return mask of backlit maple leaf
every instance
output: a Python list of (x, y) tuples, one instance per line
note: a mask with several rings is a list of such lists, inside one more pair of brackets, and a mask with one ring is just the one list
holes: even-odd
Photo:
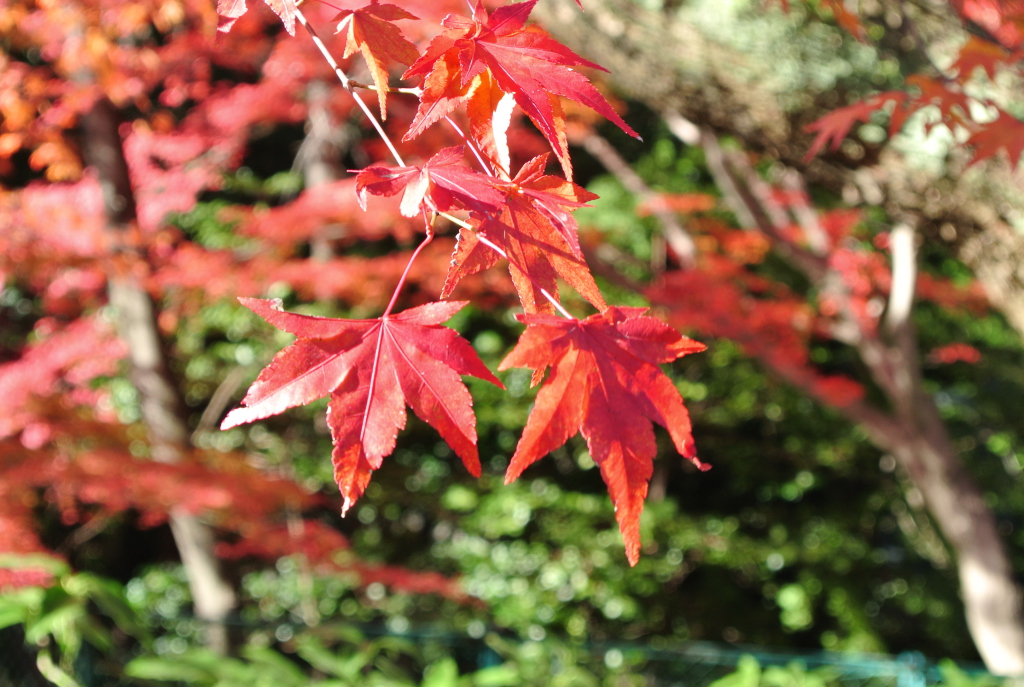
[(563, 444), (579, 430), (608, 487), (631, 566), (638, 562), (640, 547), (639, 522), (657, 448), (651, 421), (667, 428), (676, 450), (703, 471), (709, 468), (696, 458), (689, 416), (678, 391), (658, 365), (707, 348), (703, 344), (686, 338), (662, 322), (644, 315), (645, 308), (608, 307), (605, 311), (582, 320), (566, 319), (548, 315), (519, 315), (527, 328), (514, 349), (499, 365), (500, 370), (516, 367), (532, 368), (536, 373), (552, 366), (552, 370), (537, 395), (535, 405), (507, 471), (505, 483), (513, 482), (529, 465)]
[(950, 4), (965, 22), (968, 29), (974, 32), (981, 32), (994, 39), (1007, 48), (1013, 50), (1019, 49), (1024, 41), (1024, 3), (1019, 0), (951, 0)]
[[(920, 74), (911, 74), (906, 79), (907, 85), (917, 88), (920, 93), (907, 104), (907, 108), (914, 110), (930, 105), (937, 107), (942, 117), (942, 122), (948, 126), (951, 130), (956, 126), (970, 127), (968, 120), (970, 109), (970, 99), (960, 88), (953, 84)], [(926, 133), (935, 125), (929, 122), (924, 124)]]
[(577, 225), (570, 211), (597, 197), (584, 189), (559, 177), (544, 174), (547, 153), (527, 163), (507, 187), (506, 203), (499, 216), (482, 221), (475, 230), (462, 229), (441, 297), (449, 296), (461, 279), (496, 264), (500, 258), (498, 254), (477, 239), (482, 234), (506, 252), (512, 278), (524, 308), (528, 313), (553, 312), (553, 305), (539, 292), (540, 287), (557, 298), (556, 277), (561, 277), (597, 308), (603, 309), (606, 305), (583, 257), (577, 237)]
[(361, 52), (370, 70), (377, 91), (382, 119), (386, 119), (386, 99), (388, 87), (388, 75), (387, 68), (389, 59), (408, 65), (412, 64), (420, 55), (414, 44), (404, 38), (399, 29), (391, 21), (418, 18), (394, 4), (379, 4), (376, 0), (372, 0), (370, 4), (355, 10), (342, 10), (334, 19), (339, 22), (337, 32), (346, 31), (346, 41), (343, 57), (348, 58), (357, 51)]
[(564, 117), (554, 96), (568, 97), (595, 110), (632, 136), (639, 138), (638, 134), (624, 122), (587, 78), (568, 67), (583, 66), (606, 71), (599, 66), (580, 57), (536, 26), (526, 26), (526, 20), (538, 0), (527, 1), (498, 8), (490, 16), (479, 2), (472, 19), (450, 13), (442, 22), (446, 30), (431, 42), (426, 52), (404, 73), (403, 78), (425, 77), (420, 107), (405, 140), (417, 136), (427, 123), (434, 122), (449, 113), (469, 96), (468, 88), (475, 77), (487, 71), (502, 91), (513, 94), (515, 101), (545, 135), (559, 159), (567, 178), (572, 179), (572, 170), (564, 133)]
[(462, 164), (464, 150), (462, 145), (443, 149), (430, 158), (423, 166), (392, 167), (381, 165), (374, 165), (359, 171), (356, 180), (357, 198), (361, 207), (365, 208), (367, 194), (391, 196), (405, 190), (399, 211), (403, 216), (410, 217), (417, 215), (425, 198), (429, 197), (437, 210), (446, 211), (459, 207), (483, 213), (496, 213), (505, 202), (505, 194), (498, 188), (507, 184), (501, 180), (481, 174)]
[(474, 476), (480, 475), (472, 400), (459, 375), (470, 375), (501, 385), (467, 342), (443, 324), (467, 303), (455, 301), (424, 304), (400, 313), (369, 320), (348, 320), (315, 317), (280, 311), (271, 300), (243, 298), (239, 301), (275, 326), (299, 337), (263, 370), (242, 401), (244, 407), (229, 412), (220, 428), (225, 429), (258, 420), (330, 395), (327, 420), (332, 432), (335, 477), (345, 501), (343, 513), (363, 494), (372, 473), (395, 448), (397, 433), (406, 426), (406, 405), (437, 430)]
[(466, 114), (469, 121), (470, 132), (481, 153), (507, 178), (511, 170), (510, 153), (507, 136), (515, 103), (514, 94), (503, 92), (488, 72), (476, 76), (465, 100)]

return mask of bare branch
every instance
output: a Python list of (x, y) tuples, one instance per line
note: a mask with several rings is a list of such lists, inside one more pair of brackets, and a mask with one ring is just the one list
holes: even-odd
[(914, 230), (910, 225), (902, 223), (895, 226), (890, 232), (889, 241), (892, 257), (892, 280), (886, 317), (886, 327), (894, 334), (904, 327), (909, 319), (913, 303), (917, 273), (914, 240)]
[(650, 207), (652, 213), (657, 217), (666, 240), (684, 267), (691, 268), (695, 265), (696, 248), (692, 238), (686, 230), (679, 222), (675, 214), (660, 195), (651, 190), (643, 180), (621, 156), (607, 140), (595, 133), (591, 133), (583, 138), (581, 142), (584, 148), (593, 156), (627, 189)]

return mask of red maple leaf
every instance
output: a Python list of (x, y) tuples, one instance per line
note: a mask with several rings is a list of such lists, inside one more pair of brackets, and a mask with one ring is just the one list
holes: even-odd
[(577, 225), (570, 211), (597, 197), (584, 189), (559, 177), (546, 175), (542, 172), (549, 155), (545, 154), (527, 162), (508, 186), (504, 206), (499, 217), (483, 220), (475, 230), (462, 229), (441, 297), (448, 297), (462, 278), (495, 265), (501, 256), (478, 240), (481, 234), (504, 250), (508, 257), (511, 276), (524, 307), (528, 313), (553, 312), (553, 307), (539, 289), (557, 298), (557, 275), (561, 277), (597, 308), (603, 309), (606, 304), (587, 266), (578, 242)]
[(1011, 56), (1008, 50), (995, 42), (984, 40), (972, 34), (961, 48), (956, 60), (950, 68), (957, 71), (957, 79), (962, 82), (968, 81), (979, 66), (988, 75), (990, 79), (994, 79), (998, 68), (1008, 66)]
[(478, 4), (472, 19), (450, 13), (442, 22), (446, 30), (431, 42), (426, 52), (406, 72), (403, 77), (425, 76), (420, 108), (405, 140), (415, 137), (428, 125), (449, 113), (467, 97), (472, 80), (486, 71), (502, 91), (513, 94), (516, 102), (547, 138), (559, 159), (567, 178), (571, 179), (572, 169), (564, 133), (564, 119), (555, 96), (567, 97), (595, 110), (634, 137), (640, 138), (619, 116), (586, 77), (568, 67), (583, 66), (606, 71), (598, 65), (584, 59), (553, 39), (540, 28), (525, 23), (537, 0), (527, 1), (498, 8), (489, 16), (482, 4)]
[(951, 0), (950, 4), (969, 26), (973, 25), (972, 29), (983, 31), (1007, 48), (1015, 50), (1019, 48), (1024, 40), (1024, 4), (1019, 0)]
[(446, 211), (460, 207), (486, 214), (497, 213), (505, 203), (505, 194), (500, 190), (508, 184), (497, 178), (481, 174), (462, 164), (464, 149), (461, 145), (442, 149), (422, 166), (391, 167), (376, 165), (358, 171), (356, 179), (356, 193), (361, 207), (365, 210), (367, 194), (390, 196), (405, 191), (400, 207), (401, 214), (409, 218), (418, 214), (425, 198), (429, 197), (437, 210)]
[(951, 364), (957, 362), (965, 362), (969, 364), (975, 364), (981, 361), (981, 353), (974, 347), (961, 342), (956, 342), (932, 350), (926, 358), (929, 363), (934, 364)]
[(398, 6), (389, 4), (379, 4), (377, 0), (371, 0), (370, 4), (355, 10), (342, 10), (334, 19), (339, 21), (337, 32), (347, 31), (343, 57), (348, 58), (357, 51), (361, 52), (370, 70), (377, 91), (382, 119), (386, 119), (386, 99), (388, 88), (388, 59), (409, 65), (416, 61), (419, 55), (415, 45), (406, 39), (392, 22), (397, 20), (418, 18)]
[[(827, 143), (831, 142), (830, 149), (834, 151), (838, 149), (854, 124), (858, 122), (868, 122), (872, 114), (881, 109), (890, 101), (896, 103), (896, 108), (893, 113), (891, 131), (898, 130), (905, 118), (900, 116), (899, 105), (906, 101), (907, 94), (901, 91), (887, 91), (864, 100), (832, 111), (805, 127), (807, 132), (818, 132), (804, 159), (806, 163), (823, 149)], [(898, 119), (900, 126), (895, 126)]]
[[(246, 0), (217, 0), (217, 12), (219, 16), (218, 31), (228, 32), (237, 20), (247, 11)], [(294, 36), (297, 4), (295, 0), (264, 0), (267, 5), (278, 15), (289, 34)]]
[(1016, 167), (1024, 153), (1024, 122), (1000, 110), (995, 121), (987, 124), (968, 139), (967, 145), (974, 147), (974, 154), (971, 164), (996, 155), (1002, 149), (1006, 150), (1011, 166)]
[(707, 348), (702, 344), (684, 337), (666, 324), (643, 314), (646, 309), (613, 307), (583, 320), (567, 319), (549, 315), (519, 315), (527, 328), (514, 349), (500, 364), (499, 370), (520, 367), (535, 369), (535, 377), (549, 366), (553, 368), (537, 395), (535, 405), (507, 471), (505, 483), (513, 482), (530, 464), (562, 445), (579, 430), (609, 489), (631, 566), (638, 562), (640, 546), (639, 522), (657, 450), (652, 421), (666, 427), (678, 452), (703, 471), (709, 468), (696, 458), (689, 416), (678, 391), (658, 365)]
[(220, 428), (225, 429), (258, 420), (329, 395), (328, 422), (332, 432), (335, 477), (348, 509), (365, 490), (371, 474), (394, 449), (398, 432), (406, 425), (406, 405), (437, 430), (475, 477), (480, 473), (472, 398), (458, 376), (471, 375), (502, 386), (476, 355), (470, 344), (442, 324), (467, 304), (459, 301), (430, 303), (372, 320), (349, 320), (313, 317), (278, 310), (274, 301), (244, 298), (239, 301), (275, 326), (299, 337), (263, 370), (242, 401), (244, 407), (229, 412)]

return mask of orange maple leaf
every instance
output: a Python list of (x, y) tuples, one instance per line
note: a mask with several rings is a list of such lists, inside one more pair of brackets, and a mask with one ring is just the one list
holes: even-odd
[(377, 0), (371, 0), (370, 4), (355, 10), (343, 10), (334, 18), (338, 22), (337, 33), (346, 32), (346, 39), (343, 57), (348, 58), (357, 51), (361, 52), (370, 70), (377, 91), (382, 120), (387, 118), (386, 101), (388, 89), (388, 59), (407, 65), (413, 64), (419, 56), (416, 46), (406, 39), (392, 22), (397, 20), (418, 18), (398, 6), (389, 4), (379, 4)]
[(479, 241), (479, 236), (484, 236), (506, 252), (511, 276), (525, 311), (529, 313), (553, 313), (553, 307), (539, 289), (557, 298), (557, 275), (562, 278), (597, 308), (603, 309), (606, 304), (586, 263), (578, 240), (576, 223), (570, 212), (596, 197), (584, 189), (561, 178), (543, 173), (549, 154), (543, 154), (525, 164), (507, 187), (506, 201), (499, 215), (483, 220), (475, 230), (462, 229), (441, 296), (448, 297), (462, 278), (497, 264), (500, 258), (496, 252)]
[(506, 474), (505, 483), (513, 482), (531, 463), (561, 446), (579, 430), (609, 490), (631, 566), (638, 562), (640, 549), (639, 521), (657, 450), (652, 421), (666, 427), (678, 452), (703, 471), (710, 468), (696, 458), (689, 415), (676, 388), (658, 366), (707, 347), (682, 335), (664, 323), (643, 314), (646, 308), (611, 307), (584, 320), (566, 319), (550, 315), (518, 315), (528, 327), (511, 353), (500, 363), (499, 370), (520, 367), (535, 369), (535, 377), (549, 366), (552, 370), (537, 395), (535, 404)]

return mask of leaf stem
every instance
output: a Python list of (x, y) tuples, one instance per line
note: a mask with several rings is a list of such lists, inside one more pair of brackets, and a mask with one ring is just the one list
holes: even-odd
[(496, 176), (495, 171), (493, 166), (487, 163), (482, 154), (474, 143), (449, 115), (445, 115), (445, 120), (462, 140), (464, 141), (471, 151), (479, 164), (483, 170), (492, 176)]
[(383, 90), (388, 93), (395, 93), (413, 95), (419, 97), (422, 93), (421, 87), (387, 87), (382, 89), (373, 84), (367, 84), (353, 79), (349, 79), (349, 84), (354, 88), (359, 88), (372, 91), (378, 91)]
[(354, 93), (353, 83), (341, 68), (319, 36), (309, 23), (300, 9), (296, 7), (295, 11), (297, 19), (307, 31), (315, 44), (338, 77), (342, 85), (352, 96), (357, 105), (363, 112), (385, 144), (399, 166), (406, 166), (401, 156), (380, 123), (365, 102)]
[(419, 255), (422, 250), (433, 240), (434, 236), (433, 228), (428, 223), (426, 235), (424, 239), (415, 250), (409, 260), (402, 274), (384, 313), (381, 318), (387, 318), (392, 311), (396, 303), (398, 297), (404, 285), (412, 265)]

